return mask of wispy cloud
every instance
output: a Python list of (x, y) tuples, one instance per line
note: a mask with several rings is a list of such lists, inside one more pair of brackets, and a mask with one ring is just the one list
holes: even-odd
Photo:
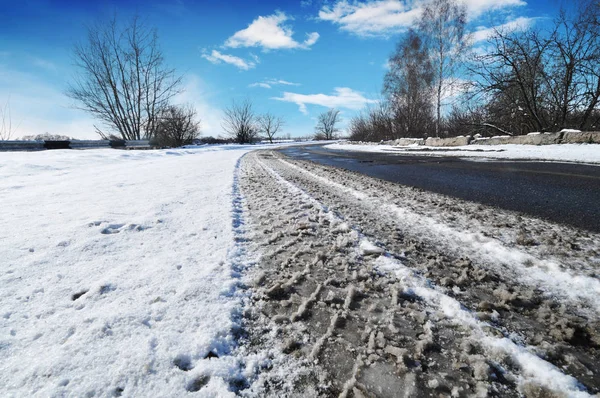
[(53, 134), (59, 134), (77, 138), (88, 139), (98, 138), (94, 131), (94, 124), (98, 124), (98, 121), (93, 119), (84, 112), (71, 107), (72, 103), (64, 94), (60, 87), (45, 81), (44, 77), (38, 73), (25, 72), (18, 69), (12, 69), (0, 64), (0, 105), (9, 100), (12, 124), (15, 128), (12, 138), (17, 139), (23, 136), (39, 134), (46, 132)]
[[(318, 14), (318, 20), (328, 21), (340, 27), (340, 29), (362, 37), (388, 36), (392, 34), (402, 32), (409, 28), (421, 15), (424, 0), (407, 1), (395, 0), (378, 0), (363, 2), (357, 2), (345, 0), (339, 0), (332, 6), (326, 5), (321, 8)], [(471, 19), (475, 18), (488, 11), (526, 5), (526, 1), (520, 0), (461, 0), (466, 5), (468, 14)]]
[(409, 3), (395, 0), (387, 0), (371, 1), (363, 3), (350, 2), (346, 0), (336, 2), (333, 6), (326, 6), (322, 7), (318, 14), (318, 19), (331, 22), (339, 26), (341, 30), (347, 31), (360, 36), (386, 36), (393, 33), (402, 32), (412, 25), (415, 20), (420, 16), (421, 9)]
[(269, 89), (273, 88), (272, 87), (270, 84), (262, 82), (256, 82), (258, 83), (253, 83), (248, 86), (249, 87), (253, 88), (255, 87), (259, 87)]
[(224, 54), (216, 50), (212, 50), (210, 54), (204, 51), (202, 53), (202, 57), (206, 59), (210, 62), (214, 64), (219, 64), (222, 62), (233, 65), (243, 70), (248, 70), (254, 68), (256, 65), (257, 58), (255, 58), (255, 61), (250, 61), (242, 59), (242, 58), (227, 54)]
[(40, 68), (50, 71), (54, 72), (57, 71), (57, 66), (53, 63), (44, 59), (36, 57), (33, 57), (32, 60), (33, 65)]
[(249, 87), (259, 87), (269, 89), (273, 87), (274, 86), (280, 85), (293, 86), (300, 86), (300, 84), (291, 82), (281, 79), (266, 79), (261, 82), (258, 82), (250, 84)]
[(535, 23), (536, 18), (519, 17), (513, 20), (503, 24), (496, 26), (487, 28), (485, 27), (479, 27), (476, 31), (472, 32), (472, 39), (474, 43), (482, 42), (486, 40), (494, 35), (496, 31), (504, 32), (507, 31), (520, 31), (525, 30)]
[(515, 7), (519, 7), (526, 6), (527, 2), (523, 0), (462, 0), (462, 3), (466, 5), (469, 16), (472, 19), (476, 18), (489, 11), (495, 11)]
[(288, 49), (308, 49), (317, 42), (319, 35), (317, 32), (306, 33), (306, 39), (302, 42), (295, 41), (293, 37), (294, 32), (290, 27), (283, 24), (290, 18), (284, 13), (278, 12), (269, 16), (260, 16), (256, 19), (245, 29), (238, 31), (225, 42), (225, 46), (233, 48), (244, 47), (261, 47), (265, 50)]
[(354, 110), (358, 110), (368, 104), (378, 103), (377, 100), (368, 99), (358, 92), (346, 87), (339, 87), (334, 89), (334, 95), (321, 94), (301, 94), (289, 92), (284, 92), (282, 97), (276, 97), (270, 98), (275, 100), (294, 103), (298, 105), (301, 112), (305, 114), (309, 114), (305, 105), (309, 104), (332, 108), (344, 108)]

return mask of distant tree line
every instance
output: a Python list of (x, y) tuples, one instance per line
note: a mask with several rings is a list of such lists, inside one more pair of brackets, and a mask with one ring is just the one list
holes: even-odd
[(376, 107), (368, 108), (349, 122), (349, 133), (352, 140), (375, 141), (409, 137), (473, 135), (520, 135), (535, 131), (544, 132), (559, 131), (566, 128), (592, 130), (600, 128), (600, 3), (596, 0), (577, 0), (569, 10), (562, 9), (550, 28), (542, 29), (531, 27), (523, 30), (496, 29), (482, 48), (486, 51), (472, 51), (472, 38), (465, 32), (466, 8), (455, 0), (432, 0), (425, 5), (420, 19), (402, 38), (388, 61), (389, 69), (384, 78), (383, 87), (384, 100)]
[(71, 137), (57, 134), (44, 133), (42, 134), (30, 135), (26, 135), (21, 138), (21, 140), (26, 141), (68, 141), (75, 140)]

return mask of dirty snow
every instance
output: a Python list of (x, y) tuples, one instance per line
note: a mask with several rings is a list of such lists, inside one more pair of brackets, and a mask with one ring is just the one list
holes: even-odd
[(241, 162), (241, 182), (253, 231), (252, 244), (263, 254), (253, 283), (255, 307), (248, 308), (251, 335), (265, 329), (278, 331), (280, 348), (316, 367), (306, 383), (295, 385), (297, 395), (395, 397), (400, 392), (407, 396), (588, 396), (598, 392), (598, 306), (596, 265), (600, 237), (520, 215), (388, 183), (343, 170), (285, 158), (275, 151), (252, 153)]
[(570, 162), (600, 164), (600, 145), (594, 144), (588, 144), (532, 145), (518, 145), (514, 144), (498, 145), (474, 145), (450, 147), (435, 147), (414, 145), (405, 146), (378, 145), (339, 143), (326, 145), (328, 149), (351, 151), (387, 153), (427, 156), (447, 156), (481, 160), (488, 159), (511, 159)]

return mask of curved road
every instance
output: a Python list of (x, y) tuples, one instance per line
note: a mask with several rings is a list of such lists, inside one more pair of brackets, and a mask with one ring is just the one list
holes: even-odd
[(527, 214), (545, 219), (595, 232), (600, 232), (600, 167), (580, 164), (558, 163), (532, 161), (466, 160), (462, 158), (344, 151), (327, 149), (320, 145), (302, 145), (279, 150), (290, 157), (342, 168), (385, 180), (463, 199)]

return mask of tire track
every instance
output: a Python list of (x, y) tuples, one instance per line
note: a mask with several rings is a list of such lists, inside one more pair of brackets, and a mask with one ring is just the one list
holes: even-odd
[[(273, 153), (256, 153), (245, 158), (242, 188), (248, 202), (248, 210), (255, 231), (254, 242), (267, 252), (261, 260), (255, 279), (255, 304), (261, 313), (250, 322), (256, 333), (270, 329), (281, 338), (283, 351), (312, 363), (316, 370), (297, 386), (296, 392), (303, 394), (316, 385), (313, 393), (324, 396), (397, 396), (399, 390), (415, 397), (443, 394), (455, 396), (479, 395), (506, 396), (532, 395), (556, 392), (572, 396), (587, 396), (583, 384), (536, 355), (537, 347), (527, 349), (516, 339), (507, 338), (502, 326), (484, 322), (477, 312), (463, 309), (461, 301), (448, 295), (444, 287), (434, 288), (429, 277), (437, 278), (435, 273), (425, 276), (412, 269), (412, 261), (426, 260), (427, 256), (403, 250), (383, 238), (367, 238), (362, 233), (365, 225), (373, 226), (386, 223), (374, 221), (373, 211), (365, 211), (334, 192), (330, 185), (308, 178), (292, 164), (278, 160)], [(383, 237), (388, 231), (366, 231)], [(324, 204), (336, 204), (335, 213)]]

